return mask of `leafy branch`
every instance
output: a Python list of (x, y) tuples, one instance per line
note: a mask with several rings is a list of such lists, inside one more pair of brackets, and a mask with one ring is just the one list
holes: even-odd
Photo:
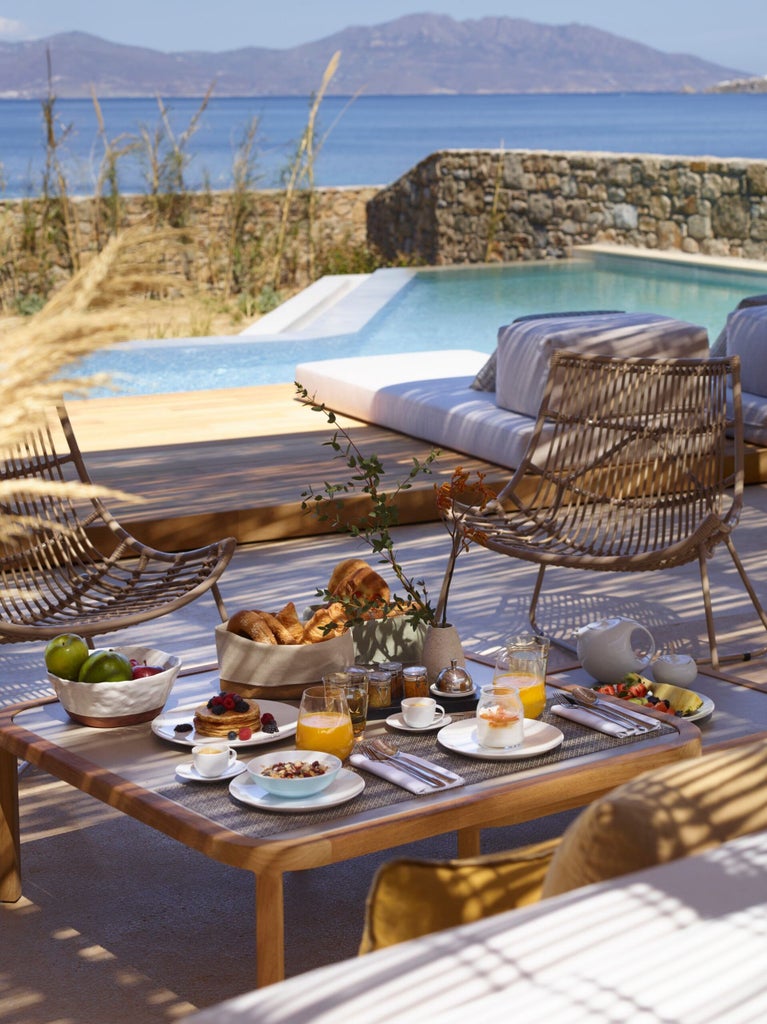
[[(436, 608), (432, 606), (424, 580), (409, 576), (400, 562), (395, 549), (392, 530), (400, 524), (398, 500), (402, 493), (410, 489), (418, 476), (430, 474), (441, 452), (433, 448), (424, 460), (413, 458), (409, 472), (390, 491), (384, 490), (385, 469), (378, 455), (364, 455), (348, 432), (337, 423), (336, 414), (322, 403), (316, 403), (302, 384), (295, 382), (297, 398), (310, 405), (312, 411), (323, 414), (335, 431), (329, 440), (323, 443), (350, 472), (339, 484), (325, 481), (319, 491), (310, 484), (302, 494), (302, 510), (334, 528), (360, 538), (383, 563), (388, 565), (408, 597), (395, 596), (383, 608), (384, 615), (405, 613), (414, 625), (420, 622), (442, 626), (446, 625), (447, 602), (457, 557), (471, 545), (471, 539), (460, 530), (464, 515), (459, 512), (459, 501), (468, 491), (483, 504), (495, 496), (495, 492), (485, 485), (485, 474), (478, 472), (476, 485), (469, 486), (470, 473), (458, 467), (447, 482), (434, 485), (436, 504), (450, 538), (450, 552)], [(356, 522), (350, 522), (344, 514), (341, 496), (355, 493), (367, 495), (370, 509)], [(353, 597), (344, 601), (350, 625), (369, 618), (370, 603)], [(324, 589), (317, 592), (326, 600), (339, 600), (336, 596)]]

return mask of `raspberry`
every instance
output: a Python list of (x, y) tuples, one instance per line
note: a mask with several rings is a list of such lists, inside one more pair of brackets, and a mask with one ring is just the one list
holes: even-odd
[(241, 740), (249, 740), (252, 736), (252, 729), (247, 726), (239, 728), (238, 737)]
[(261, 718), (262, 725), (268, 723), (276, 721), (274, 717), (271, 713), (264, 713)]
[(223, 699), (222, 703), (226, 710), (234, 710), (235, 706), (235, 699), (233, 695), (227, 694)]

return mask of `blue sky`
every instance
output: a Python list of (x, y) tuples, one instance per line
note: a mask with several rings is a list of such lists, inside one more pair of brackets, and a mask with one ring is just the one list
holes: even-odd
[(115, 42), (146, 46), (164, 51), (185, 50), (221, 51), (251, 45), (280, 49), (319, 39), (349, 26), (381, 24), (406, 14), (426, 12), (447, 14), (459, 20), (489, 16), (515, 17), (548, 24), (581, 22), (669, 52), (689, 53), (731, 68), (767, 75), (767, 55), (764, 44), (767, 33), (767, 5), (760, 0), (728, 0), (718, 5), (699, 0), (642, 0), (639, 4), (608, 0), (445, 0), (317, 0), (132, 0), (128, 3), (115, 3), (110, 0), (0, 0), (0, 38), (11, 40), (39, 38), (65, 30), (87, 31)]

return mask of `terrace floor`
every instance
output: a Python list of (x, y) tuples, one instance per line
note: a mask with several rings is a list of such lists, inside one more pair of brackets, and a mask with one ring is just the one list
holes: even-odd
[[(252, 987), (253, 885), (247, 874), (207, 860), (31, 768), (21, 776), (24, 896), (18, 904), (0, 906), (0, 1020), (5, 1024), (153, 1024), (179, 1020), (194, 1011)], [(300, 536), (300, 491), (310, 477), (321, 482), (329, 472), (318, 463), (328, 431), (321, 418), (292, 401), (292, 387), (72, 403), (71, 414), (94, 478), (149, 498), (129, 516), (157, 542), (170, 536), (209, 539), (235, 529), (242, 543), (223, 579), (222, 590), (230, 611), (249, 606), (279, 607), (289, 599), (304, 608), (340, 558), (362, 554), (359, 542), (344, 536)], [(621, 577), (552, 570), (540, 606), (541, 619), (558, 635), (567, 636), (574, 625), (610, 613), (636, 617), (669, 643), (700, 655), (703, 630), (696, 566), (670, 573)], [(448, 836), (311, 872), (293, 874), (286, 879), (287, 931), (297, 939), (288, 951), (288, 975), (356, 954), (365, 895), (377, 864), (396, 855), (453, 856), (453, 842)], [(523, 628), (534, 569), (480, 548), (459, 558), (451, 599), (451, 617), (464, 638), (488, 639)], [(207, 597), (173, 615), (104, 641), (147, 642), (183, 657), (186, 666), (214, 663), (215, 604)], [(438, 584), (446, 553), (445, 532), (426, 515), (432, 488), (427, 482), (411, 523), (398, 529), (400, 556), (409, 569)], [(732, 631), (734, 651), (763, 634), (723, 555), (710, 562), (719, 625)], [(0, 704), (49, 693), (42, 676), (42, 645), (0, 646)], [(759, 594), (767, 601), (767, 560), (763, 556), (767, 486), (748, 487), (745, 512), (734, 538)], [(560, 833), (570, 814), (488, 834), (484, 850), (502, 849)], [(403, 467), (424, 454), (402, 437), (359, 424), (354, 435)], [(767, 663), (760, 659), (732, 671), (767, 680)], [(476, 464), (450, 453), (443, 466)]]

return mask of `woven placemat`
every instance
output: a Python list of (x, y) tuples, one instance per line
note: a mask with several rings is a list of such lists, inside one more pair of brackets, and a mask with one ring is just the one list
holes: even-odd
[[(346, 804), (316, 812), (288, 814), (258, 809), (238, 802), (228, 792), (228, 783), (204, 784), (172, 782), (157, 789), (161, 795), (234, 831), (256, 838), (265, 838), (290, 831), (341, 820), (352, 815), (414, 799), (418, 797), (378, 777), (347, 765), (349, 770), (365, 778), (365, 790)], [(552, 714), (549, 709), (556, 698), (549, 700), (541, 719), (554, 725), (564, 733), (563, 743), (553, 750), (534, 757), (518, 760), (482, 760), (465, 757), (442, 748), (433, 734), (396, 734), (396, 744), (400, 749), (418, 755), (461, 775), (468, 785), (608, 749), (648, 742), (674, 731), (673, 726), (661, 723), (659, 729), (649, 734), (622, 738), (611, 737)], [(453, 717), (472, 717), (471, 712)]]

